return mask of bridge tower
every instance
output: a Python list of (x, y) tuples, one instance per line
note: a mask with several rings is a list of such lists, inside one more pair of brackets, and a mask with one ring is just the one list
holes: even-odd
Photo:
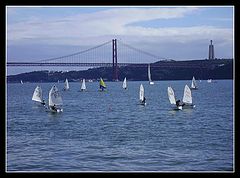
[(113, 62), (112, 60), (113, 75), (113, 81), (118, 81), (118, 71), (117, 56), (117, 39), (113, 39), (112, 42), (112, 58)]

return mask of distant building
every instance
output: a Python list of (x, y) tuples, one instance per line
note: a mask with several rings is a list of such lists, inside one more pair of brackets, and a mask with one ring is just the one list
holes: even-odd
[(210, 40), (209, 51), (209, 60), (213, 60), (214, 58), (214, 45), (212, 44), (212, 40)]

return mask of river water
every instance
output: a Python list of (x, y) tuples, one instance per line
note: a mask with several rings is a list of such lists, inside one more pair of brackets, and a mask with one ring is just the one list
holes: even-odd
[[(167, 94), (167, 87), (172, 86), (178, 99), (182, 99), (185, 84), (191, 85), (191, 81), (184, 81), (155, 81), (155, 85), (149, 85), (147, 81), (128, 81), (128, 90), (123, 90), (121, 82), (105, 82), (107, 86), (107, 92), (98, 92), (98, 82), (86, 83), (87, 92), (80, 92), (80, 82), (70, 82), (70, 91), (62, 91), (64, 83), (56, 83), (62, 96), (64, 113), (54, 114), (45, 111), (44, 107), (36, 105), (31, 99), (34, 90), (37, 85), (42, 87), (44, 99), (48, 101), (48, 93), (54, 83), (41, 83), (7, 84), (6, 145), (6, 171), (10, 172), (19, 171), (43, 172), (47, 171), (60, 172), (105, 171), (122, 172), (155, 171), (166, 172), (205, 171), (234, 171), (234, 105), (233, 80), (217, 80), (211, 84), (204, 80), (198, 82), (199, 89), (192, 91), (193, 101), (196, 106), (194, 109), (187, 109), (180, 111), (172, 111)], [(144, 87), (147, 105), (143, 106), (139, 105), (139, 87), (142, 82)]]

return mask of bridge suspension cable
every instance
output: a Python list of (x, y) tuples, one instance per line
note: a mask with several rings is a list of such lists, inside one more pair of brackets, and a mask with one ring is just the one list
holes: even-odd
[(109, 41), (108, 41), (104, 43), (94, 47), (92, 47), (88, 49), (78, 52), (71, 54), (58, 57), (51, 58), (37, 61), (35, 62), (47, 62), (56, 60), (66, 58), (72, 57), (78, 55), (83, 54), (96, 49), (106, 45), (112, 42), (111, 40)]
[(118, 40), (119, 44), (120, 44), (128, 48), (137, 52), (141, 54), (143, 54), (155, 59), (160, 60), (167, 60), (167, 58), (161, 57), (150, 53), (143, 50), (137, 48), (125, 43), (120, 40)]
[[(137, 66), (141, 66), (144, 64), (153, 63), (161, 60), (162, 59), (166, 59), (137, 48), (125, 43), (118, 39), (118, 46), (115, 38), (115, 46), (112, 39), (108, 41), (99, 45), (74, 53), (57, 57), (40, 60), (33, 62), (8, 62), (6, 66), (114, 66), (112, 67), (119, 66), (125, 66), (131, 64), (140, 64)], [(113, 60), (114, 55), (116, 62), (114, 64)], [(112, 53), (114, 48), (116, 50), (114, 54)]]

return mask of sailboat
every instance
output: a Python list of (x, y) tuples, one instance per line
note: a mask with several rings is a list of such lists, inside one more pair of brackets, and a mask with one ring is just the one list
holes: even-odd
[(151, 85), (155, 84), (154, 83), (151, 78), (150, 63), (148, 66), (148, 74), (149, 84)]
[(171, 88), (173, 87), (169, 87), (167, 88), (168, 92), (168, 96), (170, 103), (170, 104), (174, 105), (173, 109), (176, 110), (182, 110), (182, 106), (177, 106), (176, 104), (176, 100), (174, 92), (175, 91)]
[(21, 79), (20, 83), (23, 84), (23, 81)]
[(183, 102), (184, 103), (183, 106), (184, 110), (186, 108), (192, 108), (196, 106), (194, 105), (192, 99), (192, 95), (191, 90), (188, 85), (185, 85), (184, 89)]
[(122, 87), (124, 88), (122, 89), (127, 89), (126, 77), (125, 76), (123, 83)]
[(207, 82), (210, 83), (212, 82), (212, 79), (208, 79)]
[(106, 86), (102, 78), (100, 78), (100, 91), (105, 91), (106, 87)]
[(41, 87), (37, 86), (34, 91), (32, 98), (33, 101), (39, 102), (44, 105), (45, 105), (45, 103), (43, 99), (42, 98), (42, 91)]
[(140, 104), (142, 105), (146, 105), (144, 94), (144, 88), (142, 84), (140, 85), (139, 94)]
[(54, 85), (49, 92), (49, 110), (52, 112), (63, 112), (63, 109), (61, 107), (63, 104), (62, 98), (58, 89), (58, 88)]
[(64, 91), (69, 90), (69, 85), (67, 77), (64, 84)]
[(85, 79), (83, 79), (81, 87), (81, 91), (87, 90), (86, 89)]
[(194, 90), (198, 89), (196, 81), (194, 76), (193, 76), (191, 85), (191, 89)]

